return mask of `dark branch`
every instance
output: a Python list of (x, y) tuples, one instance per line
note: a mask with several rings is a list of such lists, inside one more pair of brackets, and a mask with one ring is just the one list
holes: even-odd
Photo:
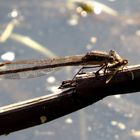
[(40, 97), (22, 102), (5, 106), (0, 108), (0, 135), (6, 134), (33, 126), (48, 122), (55, 119), (75, 111), (85, 107), (98, 101), (102, 99), (107, 96), (117, 94), (122, 94), (136, 92), (140, 91), (140, 85), (139, 87), (140, 79), (140, 66), (133, 66), (130, 68), (125, 70), (124, 72), (120, 72), (113, 77), (111, 81), (107, 84), (106, 85), (106, 80), (109, 75), (98, 76), (94, 76), (82, 77), (76, 79), (73, 83), (74, 86), (72, 88), (62, 92), (62, 93), (51, 94), (51, 95)]

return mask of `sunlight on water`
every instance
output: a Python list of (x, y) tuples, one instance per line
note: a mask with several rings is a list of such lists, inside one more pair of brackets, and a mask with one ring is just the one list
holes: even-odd
[[(140, 52), (140, 20), (139, 7), (140, 3), (138, 0), (134, 1), (129, 0), (125, 1), (109, 0), (105, 1), (101, 0), (101, 2), (89, 0), (87, 1), (83, 0), (67, 0), (69, 1), (61, 0), (50, 0), (46, 1), (32, 0), (29, 2), (25, 0), (19, 1), (13, 0), (11, 1), (1, 1), (0, 10), (0, 51), (1, 61), (5, 60), (11, 61), (15, 60), (43, 58), (70, 55), (82, 54), (88, 51), (95, 50), (99, 50), (108, 52), (110, 50), (115, 50), (125, 58), (129, 59), (129, 64), (140, 64), (139, 54)], [(84, 109), (80, 112), (75, 112), (67, 116), (48, 123), (21, 131), (16, 132), (5, 137), (0, 137), (0, 140), (13, 140), (18, 139), (22, 140), (29, 139), (36, 139), (40, 140), (45, 139), (51, 140), (66, 139), (76, 139), (87, 140), (91, 139), (104, 140), (120, 139), (125, 140), (140, 139), (140, 128), (139, 124), (140, 112), (140, 102), (139, 92), (131, 95), (115, 95), (104, 99)], [(1, 106), (29, 99), (56, 92), (62, 92), (58, 88), (63, 80), (71, 79), (79, 69), (79, 67), (74, 68), (68, 68), (67, 70), (54, 72), (53, 76), (49, 75), (32, 79), (18, 80), (0, 80), (0, 96), (1, 94), (0, 103)], [(47, 116), (40, 116), (39, 120), (43, 123), (47, 121)], [(91, 5), (86, 5), (89, 1)], [(63, 107), (68, 107), (64, 105)]]
[(1, 59), (5, 61), (13, 61), (15, 58), (15, 53), (10, 51), (8, 52), (7, 52), (1, 55)]

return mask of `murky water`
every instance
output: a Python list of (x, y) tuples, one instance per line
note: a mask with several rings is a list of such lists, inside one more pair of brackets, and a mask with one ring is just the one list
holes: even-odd
[[(24, 0), (0, 0), (0, 30), (1, 36), (7, 28), (6, 36), (0, 44), (0, 57), (9, 52), (15, 54), (11, 56), (7, 55), (7, 59), (17, 59), (15, 60), (38, 58), (50, 57), (52, 56), (41, 52), (41, 48), (47, 48), (55, 55), (60, 56), (84, 53), (91, 50), (97, 50), (108, 51), (112, 49), (116, 50), (120, 55), (129, 60), (129, 64), (139, 64), (140, 42), (140, 20), (139, 7), (140, 1), (138, 0), (133, 1), (129, 0), (120, 1), (116, 0), (100, 0), (101, 3), (108, 6), (118, 13), (117, 15), (107, 12), (107, 9), (99, 10), (98, 8), (96, 14), (91, 13), (87, 13), (87, 16), (80, 16), (73, 7), (70, 8), (68, 1), (64, 0), (32, 0), (28, 1)], [(1, 136), (0, 139), (9, 140), (15, 139), (26, 140), (44, 140), (47, 138), (48, 140), (63, 139), (77, 139), (86, 140), (90, 139), (103, 140), (121, 139), (125, 140), (138, 139), (140, 138), (140, 131), (139, 120), (140, 116), (139, 112), (140, 108), (139, 97), (139, 93), (135, 93), (130, 95), (116, 96), (108, 97), (101, 101), (80, 111), (71, 114), (46, 124), (13, 133), (7, 136)], [(55, 87), (60, 85), (61, 81), (72, 78), (75, 72), (75, 69), (65, 69), (50, 74), (46, 76), (33, 79), (17, 80), (1, 80), (0, 83), (0, 106), (25, 100), (31, 98), (49, 94), (54, 91)], [(31, 46), (42, 46), (37, 50)], [(25, 36), (27, 38), (30, 45), (26, 44)], [(13, 23), (13, 20), (17, 20), (17, 24)], [(4, 60), (2, 56), (0, 61)]]

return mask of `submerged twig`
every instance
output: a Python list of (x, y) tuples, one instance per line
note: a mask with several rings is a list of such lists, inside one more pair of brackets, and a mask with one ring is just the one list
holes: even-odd
[(10, 37), (8, 37), (15, 41), (25, 45), (25, 46), (30, 47), (30, 48), (39, 52), (50, 58), (58, 56), (44, 46), (42, 45), (36, 41), (27, 36), (22, 35), (20, 34), (12, 33)]
[(19, 21), (15, 19), (10, 22), (8, 24), (4, 31), (1, 33), (0, 38), (0, 43), (2, 43), (6, 42), (8, 38), (9, 38), (13, 31), (16, 25), (17, 26), (19, 23)]
[(32, 49), (37, 51), (50, 58), (54, 57), (58, 56), (57, 55), (41, 44), (27, 36), (26, 36), (19, 34), (13, 33), (14, 28), (21, 22), (15, 19), (10, 22), (8, 24), (4, 31), (0, 31), (1, 35), (0, 36), (0, 43), (4, 43), (5, 42), (9, 39), (11, 39), (24, 45)]

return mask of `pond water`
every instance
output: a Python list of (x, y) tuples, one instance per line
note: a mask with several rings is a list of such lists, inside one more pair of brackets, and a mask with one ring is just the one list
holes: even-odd
[[(31, 1), (23, 0), (0, 0), (0, 34), (1, 32), (0, 51), (1, 61), (8, 59), (20, 60), (25, 59), (36, 59), (59, 56), (71, 55), (85, 53), (91, 50), (99, 50), (109, 52), (110, 49), (116, 50), (124, 58), (128, 59), (130, 65), (139, 64), (140, 42), (140, 13), (139, 0), (132, 1), (128, 0), (118, 1), (120, 0), (103, 0), (97, 1), (102, 5), (106, 5), (118, 14), (115, 15), (105, 7), (95, 6), (96, 11), (95, 13), (91, 12), (82, 14), (77, 12), (77, 5), (71, 5), (71, 1), (61, 0), (29, 0)], [(48, 140), (69, 139), (76, 139), (87, 140), (92, 139), (101, 140), (124, 139), (122, 140), (140, 139), (140, 125), (139, 127), (140, 119), (140, 96), (139, 98), (140, 93), (129, 94), (120, 96), (120, 95), (108, 97), (91, 106), (58, 119), (46, 124), (27, 129), (13, 133), (7, 136), (1, 136), (0, 140), (10, 140), (14, 139), (27, 140), (43, 140), (48, 139)], [(77, 69), (71, 68), (67, 68), (62, 70), (51, 73), (49, 75), (32, 79), (14, 80), (0, 80), (0, 106), (2, 106), (51, 93), (60, 85), (63, 80), (71, 79), (75, 73)], [(7, 28), (6, 37), (3, 35)], [(6, 53), (11, 52), (12, 56), (10, 56)], [(48, 53), (48, 50), (53, 53)], [(33, 46), (37, 46), (34, 49)], [(4, 55), (7, 57), (2, 57)]]

